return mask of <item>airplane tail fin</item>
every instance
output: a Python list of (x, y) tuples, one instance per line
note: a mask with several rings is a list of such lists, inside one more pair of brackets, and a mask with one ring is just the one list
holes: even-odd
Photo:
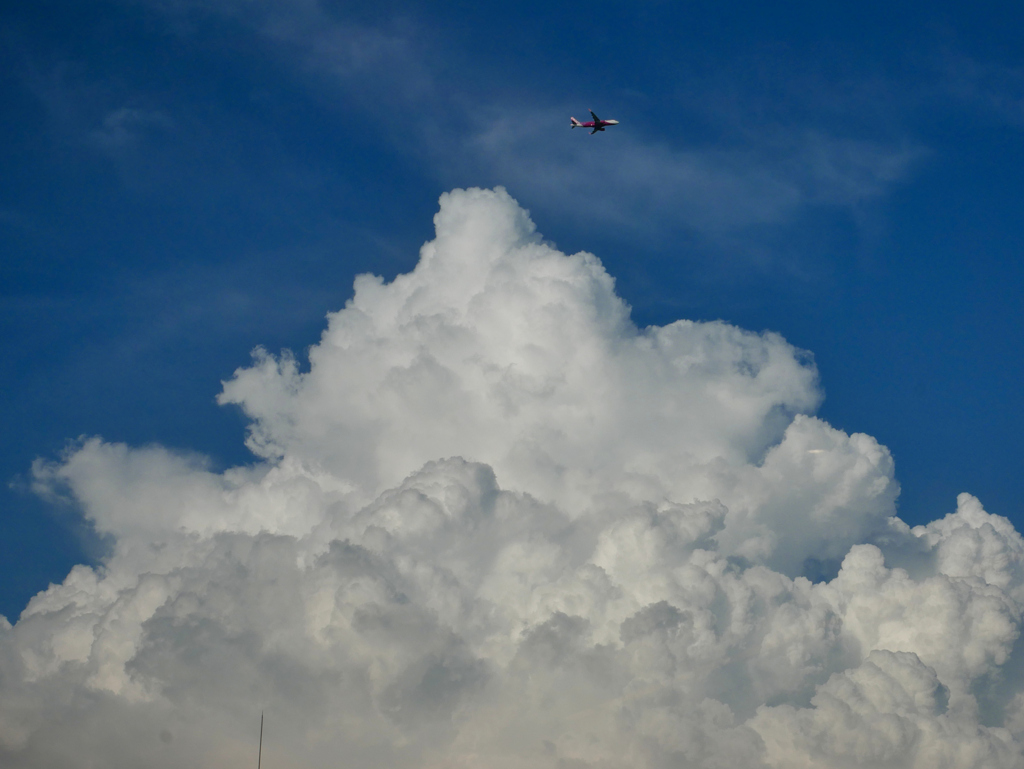
[(570, 117), (570, 127), (573, 128), (577, 127), (581, 127), (583, 125), (574, 117)]

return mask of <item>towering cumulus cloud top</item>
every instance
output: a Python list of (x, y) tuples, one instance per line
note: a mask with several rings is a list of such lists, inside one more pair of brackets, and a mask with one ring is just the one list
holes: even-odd
[(417, 268), (389, 283), (364, 274), (305, 362), (261, 351), (224, 386), (221, 403), (239, 405), (251, 420), (248, 443), (260, 462), (214, 474), (197, 457), (86, 440), (57, 462), (34, 466), (39, 493), (71, 498), (113, 546), (100, 568), (75, 567), (64, 582), (35, 597), (14, 627), (0, 619), (0, 764), (12, 767), (251, 767), (260, 710), (267, 714), (266, 766), (323, 767), (668, 768), (1024, 767), (1024, 643), (1018, 643), (1024, 595), (1024, 543), (1011, 524), (963, 493), (953, 514), (911, 530), (895, 516), (896, 483), (890, 453), (869, 436), (839, 432), (812, 415), (821, 398), (812, 360), (774, 333), (754, 334), (717, 321), (637, 329), (599, 260), (589, 253), (566, 256), (540, 238), (528, 216), (502, 189), (446, 193)]

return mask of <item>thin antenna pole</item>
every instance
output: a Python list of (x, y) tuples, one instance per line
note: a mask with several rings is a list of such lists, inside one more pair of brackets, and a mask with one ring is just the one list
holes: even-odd
[(261, 711), (261, 721), (259, 742), (258, 769), (260, 769), (261, 765), (262, 742), (263, 726), (264, 715)]

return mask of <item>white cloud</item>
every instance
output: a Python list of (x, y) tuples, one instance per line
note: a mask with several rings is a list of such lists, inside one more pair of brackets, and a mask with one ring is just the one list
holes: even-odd
[(130, 107), (121, 107), (110, 112), (103, 118), (102, 125), (89, 133), (89, 141), (98, 149), (116, 159), (123, 153), (134, 151), (140, 141), (140, 136), (153, 131), (165, 132), (174, 129), (172, 121), (160, 112)]
[[(764, 236), (754, 241), (742, 233), (764, 227), (785, 229), (811, 210), (839, 209), (861, 213), (865, 204), (883, 197), (907, 177), (928, 152), (919, 142), (876, 129), (870, 139), (829, 129), (790, 114), (761, 118), (763, 92), (722, 97), (727, 85), (717, 76), (697, 75), (681, 66), (678, 77), (693, 94), (680, 113), (677, 94), (660, 94), (670, 114), (629, 115), (625, 108), (644, 103), (608, 86), (621, 100), (616, 116), (623, 125), (592, 138), (568, 130), (568, 116), (587, 107), (540, 94), (532, 84), (524, 100), (522, 78), (489, 71), (483, 85), (456, 48), (460, 33), (444, 29), (438, 15), (428, 17), (381, 7), (371, 19), (317, 0), (281, 3), (262, 0), (141, 0), (178, 18), (214, 14), (233, 20), (253, 34), (255, 39), (285, 70), (298, 71), (311, 92), (332, 106), (344, 92), (345, 121), (368, 122), (402, 156), (411, 158), (443, 186), (494, 179), (535, 204), (594, 230), (608, 227), (658, 241), (686, 232), (731, 247), (730, 252), (764, 251)], [(722, 139), (712, 144), (659, 135), (657, 123), (694, 116), (710, 104), (739, 98), (747, 108), (712, 118)], [(845, 101), (837, 98), (834, 83), (809, 85), (786, 65), (780, 80), (800, 80), (800, 99), (811, 114), (836, 111), (835, 101), (843, 101), (844, 124), (853, 123), (850, 113), (863, 118), (863, 97), (844, 84)], [(778, 60), (759, 67), (784, 67)]]
[(937, 67), (942, 75), (939, 88), (940, 98), (952, 97), (964, 103), (969, 107), (993, 115), (1008, 124), (1020, 128), (1024, 123), (1024, 68), (1004, 65), (995, 61), (978, 60), (961, 51), (946, 49), (937, 58)]
[[(5, 766), (249, 766), (260, 710), (268, 713), (267, 766), (528, 767), (1021, 767), (1024, 686), (1016, 653), (1024, 597), (1024, 542), (1011, 525), (962, 494), (955, 514), (911, 530), (896, 518), (892, 457), (872, 437), (837, 431), (811, 415), (821, 398), (810, 358), (773, 333), (756, 334), (715, 322), (637, 329), (596, 256), (562, 254), (538, 237), (528, 216), (504, 191), (466, 190), (446, 194), (417, 268), (389, 283), (362, 275), (347, 306), (333, 315), (305, 370), (293, 356), (261, 354), (224, 386), (221, 402), (239, 404), (252, 420), (250, 444), (263, 460), (253, 467), (213, 473), (200, 458), (85, 440), (57, 462), (36, 464), (39, 489), (74, 498), (114, 548), (100, 568), (76, 567), (64, 582), (36, 596), (14, 627), (0, 622), (0, 758)], [(843, 564), (834, 579), (814, 583), (800, 574), (831, 562)]]
[(752, 130), (741, 145), (709, 147), (651, 140), (649, 128), (623, 114), (623, 125), (592, 138), (576, 132), (561, 134), (562, 112), (519, 106), (476, 110), (474, 132), (460, 163), (470, 162), (551, 209), (600, 226), (609, 223), (645, 238), (655, 233), (690, 231), (717, 240), (744, 229), (792, 224), (803, 212), (822, 207), (855, 209), (888, 193), (894, 185), (906, 179), (926, 152), (919, 144), (854, 140), (797, 126)]

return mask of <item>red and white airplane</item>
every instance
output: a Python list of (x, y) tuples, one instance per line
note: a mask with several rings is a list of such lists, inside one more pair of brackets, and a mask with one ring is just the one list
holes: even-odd
[(571, 128), (579, 127), (592, 128), (591, 135), (599, 131), (604, 131), (606, 126), (618, 125), (619, 121), (615, 120), (601, 120), (591, 109), (590, 112), (594, 121), (582, 122), (573, 117), (570, 117), (571, 124)]

